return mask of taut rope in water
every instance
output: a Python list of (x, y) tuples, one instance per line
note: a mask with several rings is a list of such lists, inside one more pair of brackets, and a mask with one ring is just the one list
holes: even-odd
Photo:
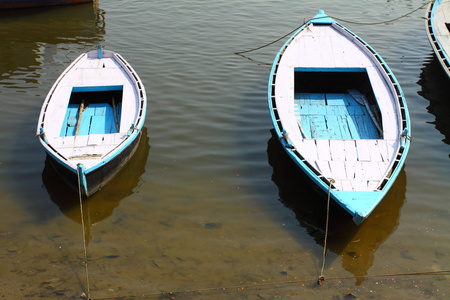
[(329, 217), (330, 200), (331, 190), (332, 184), (335, 182), (334, 179), (330, 178), (330, 182), (328, 191), (327, 208), (327, 214), (325, 231), (324, 244), (323, 252), (322, 263), (321, 272), (317, 282), (320, 284), (325, 280), (323, 273), (325, 265), (326, 258), (327, 240), (328, 231)]
[[(144, 294), (144, 293), (129, 295), (98, 298), (96, 300), (131, 299), (152, 299), (156, 297), (165, 298), (171, 297), (174, 300), (176, 295), (187, 295), (191, 293), (203, 293), (215, 291), (217, 292), (237, 289), (237, 290), (241, 291), (245, 289), (279, 286), (283, 285), (304, 283), (308, 284), (313, 283), (312, 279), (294, 279), (296, 280), (291, 280), (266, 283), (256, 283), (240, 285), (235, 285), (215, 287), (186, 290), (180, 290), (169, 292), (156, 292)], [(435, 275), (450, 276), (450, 270), (444, 270), (440, 271), (428, 271), (422, 272), (400, 273), (395, 273), (372, 275), (365, 275), (364, 278), (376, 278), (398, 276), (396, 277), (405, 276), (430, 276)], [(349, 276), (347, 277), (336, 277), (328, 278), (331, 280), (344, 280), (357, 278), (354, 276)]]
[(393, 22), (406, 17), (427, 6), (428, 6), (431, 1), (428, 2), (413, 10), (408, 13), (407, 13), (396, 18), (384, 21), (370, 23), (358, 22), (354, 22), (342, 19), (335, 17), (329, 16), (332, 18), (339, 21), (353, 24), (366, 25), (377, 25), (386, 23)]
[(82, 228), (82, 234), (84, 250), (84, 260), (86, 277), (87, 293), (87, 299), (91, 300), (90, 295), (90, 286), (89, 277), (88, 266), (87, 249), (86, 245), (85, 228), (84, 220), (83, 207), (81, 191), (80, 180), (79, 168), (77, 168), (78, 186), (79, 195), (80, 207), (81, 220)]
[[(356, 22), (343, 19), (332, 16), (328, 16), (331, 18), (338, 21), (346, 23), (364, 25), (376, 25), (393, 22), (401, 19), (406, 17), (427, 6), (428, 6), (431, 1), (428, 2), (413, 10), (405, 14), (395, 18), (388, 20), (377, 22), (370, 23), (360, 22)], [(248, 50), (247, 50), (236, 52), (233, 54), (239, 55), (245, 57), (243, 54), (255, 51), (264, 48), (277, 42), (281, 40), (290, 35), (312, 20), (314, 20), (314, 18), (312, 18), (307, 21), (306, 21), (300, 26), (290, 32), (279, 38), (273, 41), (261, 46)]]

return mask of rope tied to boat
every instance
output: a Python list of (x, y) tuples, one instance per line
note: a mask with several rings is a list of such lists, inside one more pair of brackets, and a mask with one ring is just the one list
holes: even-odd
[(405, 128), (401, 134), (400, 137), (401, 135), (401, 148), (404, 148), (406, 143), (406, 141), (410, 141), (410, 143), (412, 139), (407, 128)]
[[(424, 7), (428, 6), (431, 1), (429, 1), (417, 8), (412, 10), (409, 12), (398, 17), (388, 20), (376, 22), (359, 22), (351, 21), (339, 18), (329, 15), (328, 17), (341, 22), (353, 24), (364, 25), (377, 25), (394, 22), (407, 17), (412, 14), (419, 10), (424, 8)], [(311, 21), (315, 20), (317, 18), (312, 18), (304, 22), (299, 26), (293, 30), (279, 38), (273, 41), (261, 46), (248, 50), (236, 52), (233, 54), (249, 59), (249, 58), (242, 54), (251, 52), (262, 49), (275, 43), (281, 40), (290, 35)]]
[[(86, 277), (87, 293), (87, 300), (91, 300), (90, 295), (90, 285), (88, 267), (87, 249), (86, 244), (85, 227), (84, 220), (82, 194), (81, 190), (80, 177), (80, 168), (77, 168), (78, 191), (79, 193), (80, 210), (81, 218), (82, 230), (82, 234), (84, 250), (84, 260)], [(85, 293), (82, 293), (81, 297), (85, 298), (86, 297)]]
[(402, 132), (401, 137), (406, 139), (410, 141), (412, 141), (412, 140), (411, 136), (407, 133), (403, 133)]
[(42, 139), (46, 144), (48, 141), (46, 137), (46, 134), (43, 128), (41, 127), (38, 129), (40, 130), (38, 134), (36, 134), (35, 138), (39, 137), (42, 138)]
[(330, 200), (332, 184), (336, 182), (333, 178), (329, 178), (329, 182), (327, 205), (327, 212), (326, 223), (325, 232), (324, 243), (322, 261), (322, 265), (320, 275), (317, 282), (318, 284), (322, 284), (325, 279), (323, 273), (325, 265), (326, 257), (327, 242), (328, 230), (329, 218)]
[(284, 128), (282, 132), (281, 133), (281, 137), (280, 135), (279, 139), (286, 148), (293, 149), (294, 147), (291, 142), (288, 136), (288, 134)]
[(368, 22), (370, 23), (362, 22), (353, 22), (348, 20), (342, 19), (336, 17), (330, 16), (332, 18), (339, 21), (352, 24), (365, 25), (379, 25), (381, 24), (393, 22), (409, 16), (410, 15), (421, 9), (422, 9), (427, 6), (428, 6), (431, 1), (428, 2), (413, 10), (405, 14), (395, 18), (388, 20), (377, 22)]

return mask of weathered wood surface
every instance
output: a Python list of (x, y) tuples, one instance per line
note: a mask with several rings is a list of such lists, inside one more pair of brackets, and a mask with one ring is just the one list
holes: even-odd
[(122, 133), (116, 133), (114, 134), (97, 134), (73, 136), (55, 137), (49, 138), (49, 142), (58, 152), (69, 160), (71, 160), (83, 163), (87, 168), (96, 164), (99, 159), (111, 151), (127, 137), (127, 135)]

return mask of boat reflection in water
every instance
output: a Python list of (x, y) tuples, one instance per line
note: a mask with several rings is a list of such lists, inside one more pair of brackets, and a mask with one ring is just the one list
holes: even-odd
[(0, 0), (0, 9), (5, 9), (9, 10), (12, 9), (19, 9), (39, 7), (61, 6), (64, 5), (72, 5), (86, 3), (91, 3), (95, 0), (17, 0), (13, 1), (9, 0)]
[[(327, 244), (327, 250), (335, 253), (341, 257), (343, 268), (354, 275), (357, 285), (361, 284), (373, 263), (375, 253), (378, 248), (397, 228), (401, 208), (405, 202), (406, 182), (406, 174), (403, 168), (396, 181), (384, 199), (364, 222), (358, 226), (350, 218), (339, 206), (331, 203), (330, 208), (329, 230)], [(272, 137), (268, 142), (268, 155), (269, 163), (273, 168), (272, 179), (279, 189), (280, 201), (294, 212), (299, 223), (315, 241), (319, 245), (323, 246), (324, 241), (327, 210), (327, 201), (314, 189), (314, 185), (307, 179), (287, 155), (272, 129)]]
[[(61, 63), (61, 59), (67, 60), (67, 57), (59, 57), (60, 53), (67, 55), (67, 51), (74, 51), (74, 55), (84, 50), (103, 42), (106, 31), (105, 11), (100, 8), (97, 0), (92, 3), (75, 5), (38, 8), (31, 8), (16, 10), (0, 10), (0, 25), (8, 30), (0, 30), (0, 38), (2, 45), (0, 49), (0, 80), (10, 77), (17, 72), (28, 81), (40, 84), (40, 69), (47, 63)], [(77, 45), (72, 48), (70, 44)], [(82, 47), (84, 49), (76, 49)]]
[(425, 59), (418, 83), (423, 89), (417, 93), (429, 101), (430, 101), (430, 105), (426, 109), (435, 116), (435, 121), (432, 123), (439, 132), (445, 136), (443, 142), (450, 145), (450, 80), (440, 64), (433, 52)]
[[(112, 215), (113, 211), (119, 204), (121, 200), (134, 193), (134, 189), (139, 185), (141, 175), (145, 172), (145, 167), (150, 147), (146, 127), (143, 127), (141, 137), (136, 151), (132, 157), (113, 179), (102, 189), (87, 199), (83, 200), (83, 211), (85, 230), (86, 244), (88, 244), (90, 237), (90, 227), (95, 224)], [(79, 194), (70, 187), (58, 174), (47, 157), (42, 175), (43, 183), (51, 198), (65, 216), (74, 221), (81, 224), (80, 203)]]

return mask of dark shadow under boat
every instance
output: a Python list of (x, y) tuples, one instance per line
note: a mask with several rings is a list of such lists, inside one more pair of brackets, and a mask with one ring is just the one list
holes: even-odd
[(8, 0), (0, 0), (0, 10), (4, 11), (25, 10), (37, 8), (46, 8), (58, 6), (71, 6), (84, 4), (88, 3), (90, 4), (98, 2), (100, 0), (18, 0), (14, 1)]
[[(392, 187), (385, 197), (366, 220), (358, 226), (351, 219), (338, 205), (330, 205), (329, 229), (327, 243), (327, 250), (331, 251), (341, 257), (343, 268), (354, 275), (357, 285), (361, 284), (373, 263), (375, 253), (378, 248), (398, 227), (400, 212), (405, 200), (406, 184), (406, 174), (403, 168)], [(327, 201), (323, 197), (323, 191), (314, 189), (314, 184), (301, 171), (289, 157), (278, 140), (276, 134), (272, 128), (272, 136), (268, 143), (268, 160), (273, 169), (272, 179), (279, 189), (280, 201), (294, 212), (299, 223), (316, 242), (323, 247), (325, 234), (327, 211)], [(301, 233), (291, 232), (294, 236)]]
[(450, 145), (450, 79), (442, 68), (442, 67), (434, 53), (430, 53), (430, 55), (425, 59), (418, 83), (422, 88), (418, 93), (421, 96), (430, 102), (429, 106), (427, 108), (428, 112), (435, 116), (435, 121), (431, 122), (440, 133), (444, 135), (443, 143)]
[[(108, 184), (104, 188), (82, 202), (83, 206), (84, 223), (86, 227), (86, 243), (90, 238), (90, 227), (95, 224), (112, 215), (113, 211), (119, 204), (121, 200), (134, 193), (136, 188), (139, 184), (140, 178), (144, 173), (150, 147), (147, 133), (147, 129), (143, 126), (141, 137), (135, 153), (131, 158)], [(43, 183), (51, 199), (65, 216), (74, 221), (81, 224), (80, 203), (79, 194), (70, 187), (58, 174), (51, 163), (48, 155), (42, 175)]]

